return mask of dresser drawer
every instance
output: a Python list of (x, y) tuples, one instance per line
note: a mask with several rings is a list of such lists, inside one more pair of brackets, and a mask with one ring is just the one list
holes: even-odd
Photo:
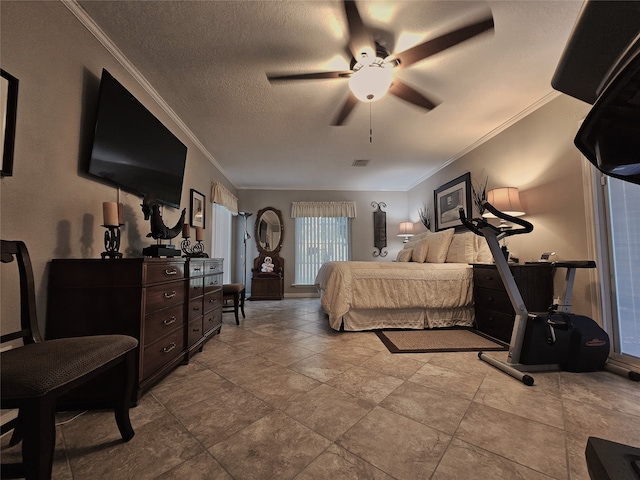
[(146, 316), (144, 323), (144, 345), (150, 345), (173, 330), (183, 327), (183, 305), (179, 304), (156, 312)]
[(501, 278), (496, 268), (483, 268), (474, 266), (473, 272), (473, 276), (474, 286), (492, 289), (503, 290), (504, 286)]
[(176, 330), (158, 341), (144, 348), (142, 367), (142, 375), (143, 379), (148, 377), (164, 365), (177, 356), (183, 354), (185, 348), (184, 329), (181, 328)]
[(222, 308), (217, 308), (205, 314), (203, 320), (203, 329), (206, 334), (212, 330), (222, 325)]
[(173, 263), (153, 264), (148, 264), (146, 267), (146, 279), (145, 283), (149, 284), (181, 279), (185, 278), (184, 271), (184, 262), (171, 262)]
[(206, 265), (204, 261), (205, 260), (191, 259), (189, 261), (189, 276), (193, 277), (204, 276), (206, 269)]
[(199, 317), (203, 316), (203, 297), (198, 297), (198, 298), (190, 300), (188, 304), (188, 321), (192, 321)]
[(189, 298), (193, 298), (204, 295), (204, 277), (197, 277), (189, 279)]
[(158, 285), (146, 288), (146, 300), (145, 304), (146, 308), (146, 313), (149, 314), (155, 311), (165, 308), (183, 303), (185, 294), (184, 289), (184, 282), (174, 282), (160, 285)]
[(187, 337), (188, 347), (190, 347), (196, 343), (202, 338), (203, 334), (203, 324), (202, 317), (199, 317), (199, 319), (189, 322), (188, 327)]
[(478, 330), (490, 336), (508, 343), (510, 342), (514, 321), (514, 315), (495, 311), (483, 308), (476, 308), (476, 321)]
[(208, 312), (216, 308), (222, 308), (222, 288), (214, 292), (208, 294), (204, 298), (204, 313)]
[(223, 269), (223, 259), (212, 259), (206, 261), (204, 274), (206, 275), (222, 273)]
[(215, 275), (209, 275), (204, 278), (204, 288), (205, 294), (213, 292), (218, 290), (222, 288), (223, 281), (222, 278), (222, 274), (217, 274)]
[(510, 300), (506, 291), (494, 290), (476, 287), (474, 290), (474, 300), (477, 307), (499, 311), (504, 313), (511, 314), (514, 312)]

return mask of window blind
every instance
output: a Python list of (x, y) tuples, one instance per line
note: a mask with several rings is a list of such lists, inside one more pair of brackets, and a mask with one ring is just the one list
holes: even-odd
[(349, 260), (350, 242), (350, 220), (346, 217), (296, 217), (295, 222), (295, 284), (302, 285), (313, 285), (317, 274), (322, 264), (328, 261)]

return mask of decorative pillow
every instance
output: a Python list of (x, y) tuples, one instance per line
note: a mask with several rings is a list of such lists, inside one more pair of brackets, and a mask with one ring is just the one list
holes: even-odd
[(418, 242), (422, 240), (428, 236), (432, 234), (432, 232), (428, 231), (424, 232), (422, 232), (418, 234), (415, 234), (412, 238), (411, 236), (411, 241), (408, 243), (414, 242)]
[(454, 234), (446, 256), (446, 262), (451, 263), (472, 263), (476, 261), (476, 247), (475, 234), (471, 232), (465, 232), (458, 234)]
[(427, 257), (429, 248), (429, 244), (426, 237), (423, 239), (418, 241), (414, 246), (412, 250), (412, 254), (411, 259), (412, 262), (423, 263), (425, 262)]
[(494, 260), (486, 240), (483, 236), (474, 235), (476, 243), (476, 254), (474, 262), (477, 263), (493, 263)]
[(399, 251), (396, 260), (398, 262), (407, 262), (411, 261), (413, 248), (403, 248), (403, 249)]
[(429, 245), (426, 259), (425, 261), (429, 263), (444, 263), (446, 259), (447, 253), (454, 234), (454, 229), (450, 228), (427, 236), (425, 240)]

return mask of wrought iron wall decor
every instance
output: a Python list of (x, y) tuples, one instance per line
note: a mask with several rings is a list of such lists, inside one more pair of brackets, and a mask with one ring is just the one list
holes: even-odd
[(377, 250), (372, 253), (373, 257), (383, 257), (387, 256), (388, 252), (383, 250), (387, 245), (386, 222), (386, 213), (381, 208), (386, 208), (386, 204), (383, 202), (372, 202), (371, 206), (376, 209), (373, 213), (374, 233), (374, 245)]

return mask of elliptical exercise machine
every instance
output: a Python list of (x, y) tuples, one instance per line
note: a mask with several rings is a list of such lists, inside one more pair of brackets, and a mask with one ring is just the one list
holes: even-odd
[[(559, 310), (551, 304), (549, 311), (536, 313), (528, 312), (511, 271), (499, 243), (503, 238), (514, 235), (530, 233), (533, 229), (533, 225), (525, 220), (506, 214), (498, 210), (486, 201), (484, 207), (499, 218), (518, 225), (520, 228), (501, 229), (489, 223), (483, 218), (466, 219), (463, 208), (459, 210), (460, 218), (463, 224), (474, 233), (485, 238), (492, 254), (496, 266), (516, 315), (512, 332), (507, 361), (503, 362), (480, 351), (478, 357), (483, 361), (504, 372), (529, 386), (534, 385), (534, 378), (526, 373), (563, 370), (577, 372), (595, 371), (603, 368), (636, 381), (640, 381), (640, 373), (612, 364), (608, 360), (610, 346), (608, 334), (593, 320), (587, 317), (570, 313), (570, 308), (566, 304)], [(576, 267), (595, 266), (594, 262), (564, 262), (556, 265), (569, 268), (565, 298), (565, 304), (569, 301)]]

